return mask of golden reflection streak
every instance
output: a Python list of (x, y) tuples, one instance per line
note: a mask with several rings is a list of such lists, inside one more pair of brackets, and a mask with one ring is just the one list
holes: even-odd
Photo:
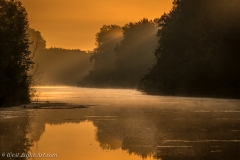
[[(58, 154), (58, 160), (64, 160), (68, 159), (75, 160), (83, 159), (102, 160), (108, 160), (112, 159), (117, 160), (127, 159), (132, 160), (141, 160), (142, 158), (134, 154), (128, 154), (127, 152), (120, 149), (114, 150), (103, 150), (100, 146), (99, 142), (96, 141), (95, 134), (97, 129), (90, 121), (87, 121), (76, 124), (74, 123), (65, 123), (62, 125), (55, 125), (45, 124), (45, 131), (39, 141), (35, 142), (33, 147), (31, 147), (31, 152), (36, 154), (41, 153), (51, 154), (55, 153)], [(149, 157), (144, 160), (152, 160), (154, 157)], [(44, 160), (44, 158), (34, 158), (40, 160)]]

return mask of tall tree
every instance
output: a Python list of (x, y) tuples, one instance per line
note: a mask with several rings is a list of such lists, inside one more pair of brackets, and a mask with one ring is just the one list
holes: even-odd
[(44, 51), (45, 48), (46, 50), (46, 41), (42, 36), (40, 32), (34, 29), (30, 28), (29, 27), (28, 33), (29, 31), (29, 40), (31, 44), (29, 50), (30, 50), (32, 54), (31, 56), (35, 59), (35, 56), (39, 54)]
[(156, 23), (153, 20), (143, 19), (138, 22), (126, 24), (123, 28), (123, 40), (117, 45), (115, 49), (117, 57), (116, 64), (115, 76), (115, 80), (119, 86), (124, 87), (136, 87), (141, 79), (148, 70), (155, 62), (154, 54), (153, 53), (157, 45), (157, 36), (156, 36), (158, 28)]
[(159, 23), (160, 29), (158, 33), (159, 40), (158, 47), (155, 52), (157, 62), (147, 75), (146, 75), (142, 81), (144, 90), (148, 92), (176, 95), (211, 96), (232, 97), (240, 97), (240, 60), (240, 50), (239, 46), (240, 40), (240, 2), (237, 0), (232, 0), (231, 2), (224, 0), (214, 0), (210, 1), (206, 0), (174, 0), (172, 9), (169, 14), (165, 14), (160, 18)]
[(21, 2), (17, 0), (0, 0), (0, 69), (0, 106), (5, 105), (12, 105), (24, 103), (28, 103), (30, 100), (30, 92), (31, 78), (32, 77), (28, 76), (27, 72), (33, 64), (30, 54), (29, 48), (28, 25), (27, 13), (23, 6)]
[(91, 60), (95, 62), (95, 69), (101, 70), (102, 69), (110, 68), (114, 66), (115, 60), (116, 59), (114, 51), (115, 46), (119, 43), (122, 38), (122, 29), (120, 26), (116, 25), (104, 25), (100, 30), (100, 32), (96, 34), (96, 42), (97, 48), (95, 48), (92, 54), (91, 59)]
[(115, 26), (117, 25), (103, 26), (100, 32), (96, 36), (96, 40), (97, 48), (93, 51), (92, 56), (92, 60), (94, 60), (95, 66), (93, 70), (89, 74), (83, 81), (84, 83), (92, 86), (101, 87), (113, 87), (136, 88), (140, 80), (151, 66), (154, 64), (155, 59), (153, 54), (154, 50), (157, 45), (157, 38), (156, 34), (158, 28), (155, 22), (147, 19), (143, 19), (140, 21), (135, 23), (131, 23), (127, 24), (123, 27)]
[(98, 87), (100, 86), (109, 85), (111, 77), (111, 75), (115, 68), (116, 56), (114, 49), (118, 43), (122, 40), (122, 29), (120, 26), (116, 25), (104, 25), (100, 30), (100, 32), (96, 34), (96, 43), (97, 47), (95, 48), (91, 54), (90, 61), (94, 62), (94, 66), (92, 70), (89, 73), (80, 83), (82, 85), (94, 86)]

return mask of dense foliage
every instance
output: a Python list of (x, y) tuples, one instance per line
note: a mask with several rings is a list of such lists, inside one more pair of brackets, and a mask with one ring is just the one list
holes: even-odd
[(144, 19), (136, 23), (129, 23), (123, 27), (123, 32), (124, 38), (120, 43), (115, 49), (117, 56), (115, 75), (115, 80), (119, 86), (128, 87), (136, 87), (143, 76), (152, 66), (155, 62), (154, 54), (154, 50), (157, 45), (157, 27), (156, 23), (147, 19)]
[(0, 69), (0, 106), (14, 105), (17, 104), (28, 103), (30, 100), (30, 93), (31, 77), (26, 73), (33, 64), (31, 57), (30, 57), (28, 33), (28, 22), (26, 10), (25, 10), (20, 1), (15, 0), (0, 0)]
[(145, 19), (144, 19), (136, 23), (132, 23), (126, 24), (123, 28), (115, 25), (103, 26), (100, 31), (96, 36), (97, 48), (93, 51), (92, 55), (92, 59), (95, 65), (94, 69), (85, 77), (81, 84), (86, 86), (103, 87), (121, 87), (132, 88), (137, 86), (140, 80), (150, 67), (154, 64), (155, 60), (153, 52), (157, 44), (157, 27), (155, 22)]
[(160, 19), (158, 23), (161, 29), (158, 32), (159, 41), (158, 42), (158, 47), (155, 52), (157, 62), (145, 76), (142, 80), (140, 88), (150, 93), (158, 93), (172, 95), (208, 96), (219, 97), (240, 97), (240, 12), (240, 1), (236, 0), (229, 1), (225, 0), (174, 0), (172, 11), (168, 14), (164, 14)]
[(102, 87), (106, 85), (110, 85), (110, 80), (115, 69), (116, 55), (114, 49), (117, 44), (122, 40), (122, 30), (120, 26), (116, 25), (104, 25), (100, 30), (100, 32), (96, 34), (96, 43), (97, 47), (95, 48), (91, 54), (91, 56), (90, 60), (94, 63), (94, 67), (93, 68), (89, 73), (79, 84), (85, 86)]

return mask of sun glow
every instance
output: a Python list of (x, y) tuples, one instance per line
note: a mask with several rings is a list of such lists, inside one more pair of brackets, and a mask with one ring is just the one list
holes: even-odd
[(153, 19), (158, 18), (165, 12), (169, 12), (172, 6), (172, 0), (160, 0), (162, 1), (154, 0), (137, 0), (121, 0), (123, 1), (115, 0), (107, 0), (103, 1), (95, 0), (90, 1), (76, 0), (63, 1), (55, 0), (36, 0), (32, 1), (28, 0), (21, 0), (26, 9), (27, 10), (30, 24), (30, 27), (40, 31), (47, 42), (47, 47), (60, 47), (64, 48), (73, 49), (79, 48), (83, 50), (92, 50), (95, 46), (95, 35), (100, 29), (104, 25), (116, 24), (121, 26), (131, 22), (136, 22), (144, 18)]

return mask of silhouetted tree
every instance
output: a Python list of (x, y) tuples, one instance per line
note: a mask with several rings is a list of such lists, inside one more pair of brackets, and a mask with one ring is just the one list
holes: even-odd
[(28, 24), (27, 13), (20, 1), (14, 0), (9, 1), (7, 0), (0, 0), (0, 69), (0, 106), (5, 105), (11, 105), (24, 103), (28, 103), (30, 100), (30, 93), (31, 77), (26, 73), (33, 64), (32, 60), (30, 57), (28, 33)]
[(225, 0), (214, 0), (210, 1), (206, 0), (174, 0), (172, 9), (169, 14), (165, 14), (160, 18), (159, 23), (160, 30), (158, 32), (159, 41), (158, 47), (155, 52), (157, 62), (147, 75), (142, 79), (143, 89), (148, 92), (175, 95), (214, 96), (229, 97), (240, 97), (240, 48), (238, 44), (240, 43), (240, 3), (238, 0), (234, 0), (230, 2)]
[(84, 79), (80, 84), (85, 85), (99, 87), (116, 87), (133, 88), (137, 86), (139, 81), (147, 71), (147, 69), (153, 65), (155, 60), (153, 52), (157, 43), (157, 27), (156, 23), (147, 19), (144, 19), (136, 23), (131, 23), (127, 24), (123, 27), (115, 26), (116, 25), (104, 26), (102, 27), (100, 32), (96, 36), (96, 40), (97, 48), (93, 52), (91, 57), (94, 62), (95, 67), (90, 72)]
[(155, 58), (153, 53), (157, 45), (157, 36), (156, 36), (158, 28), (155, 22), (147, 19), (143, 19), (140, 21), (135, 23), (131, 23), (127, 24), (123, 27), (123, 39), (120, 43), (115, 49), (117, 55), (115, 75), (115, 80), (119, 86), (124, 87), (136, 87), (141, 79), (148, 70), (155, 62)]
[[(30, 56), (32, 59), (35, 65), (28, 71), (28, 74), (32, 76), (32, 85), (36, 86), (38, 85), (42, 85), (41, 81), (43, 76), (43, 72), (39, 71), (39, 64), (38, 59), (39, 61), (39, 56), (45, 51), (46, 47), (46, 42), (44, 38), (42, 36), (40, 32), (35, 30), (31, 28), (28, 29), (29, 35), (30, 46), (29, 50), (31, 51), (31, 55)], [(35, 91), (34, 88), (33, 90)], [(41, 65), (43, 65), (42, 63)]]
[(28, 33), (29, 31), (29, 40), (31, 44), (30, 46), (30, 50), (32, 54), (31, 56), (34, 58), (36, 54), (41, 54), (41, 52), (43, 52), (45, 48), (46, 50), (46, 41), (42, 36), (40, 32), (34, 29), (30, 28), (29, 27)]
[(80, 83), (80, 85), (95, 86), (99, 86), (110, 85), (111, 83), (112, 72), (114, 71), (115, 67), (116, 55), (114, 51), (115, 46), (121, 41), (122, 37), (122, 29), (120, 26), (116, 25), (104, 25), (100, 30), (100, 32), (96, 34), (96, 43), (97, 47), (95, 48), (91, 54), (90, 61), (94, 62), (94, 66), (92, 70), (89, 73)]
[(91, 56), (91, 60), (94, 61), (95, 68), (93, 68), (99, 70), (104, 69), (114, 67), (115, 60), (115, 56), (114, 49), (117, 43), (118, 44), (122, 38), (122, 29), (120, 26), (116, 25), (104, 25), (100, 30), (100, 32), (96, 34), (96, 42), (97, 48), (95, 48)]

